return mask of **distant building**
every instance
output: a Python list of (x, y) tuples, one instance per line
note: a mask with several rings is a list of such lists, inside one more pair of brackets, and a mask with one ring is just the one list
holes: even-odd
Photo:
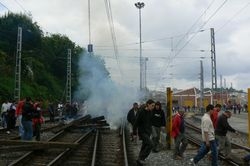
[(177, 91), (173, 92), (173, 106), (185, 107), (189, 107), (194, 108), (192, 107), (199, 108), (202, 106), (202, 108), (204, 108), (209, 104), (219, 104), (224, 105), (222, 104), (227, 104), (229, 97), (228, 99), (228, 94), (224, 92), (215, 92), (213, 96), (211, 90), (205, 91), (204, 93), (203, 100), (200, 98), (201, 94), (200, 95), (200, 90), (194, 87), (192, 88), (180, 91)]
[[(214, 92), (213, 96), (210, 88), (205, 91), (204, 90), (203, 99), (202, 101), (200, 97), (201, 96), (200, 91), (198, 88), (193, 87), (193, 88), (183, 90), (173, 89), (172, 98), (172, 106), (175, 107), (183, 107), (187, 108), (188, 107), (192, 109), (193, 108), (204, 108), (209, 104), (214, 104), (214, 105), (218, 104), (225, 105), (232, 105), (239, 104), (243, 106), (243, 105), (247, 103), (247, 93), (243, 92), (232, 92), (225, 89), (220, 91)], [(163, 103), (167, 102), (166, 101), (166, 92), (154, 91), (153, 91), (151, 97)]]

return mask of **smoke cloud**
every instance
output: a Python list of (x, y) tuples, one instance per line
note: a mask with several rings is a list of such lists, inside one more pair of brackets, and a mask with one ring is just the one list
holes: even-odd
[(86, 114), (89, 114), (93, 117), (105, 115), (105, 118), (112, 128), (116, 128), (121, 121), (123, 117), (126, 117), (128, 111), (132, 108), (132, 104), (135, 102), (139, 102), (139, 91), (134, 88), (122, 85), (118, 85), (113, 82), (110, 78), (104, 65), (104, 61), (99, 57), (95, 55), (83, 54), (83, 55), (79, 62), (80, 73), (78, 90), (75, 93), (75, 98), (86, 101), (84, 102)]

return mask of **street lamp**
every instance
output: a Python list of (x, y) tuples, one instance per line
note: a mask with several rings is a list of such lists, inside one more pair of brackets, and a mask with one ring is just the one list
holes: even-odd
[(140, 43), (139, 41), (140, 45), (140, 60), (139, 58), (140, 66), (140, 90), (142, 90), (142, 48), (141, 33), (141, 9), (146, 5), (142, 2), (137, 2), (136, 4), (135, 2), (135, 6), (139, 9), (139, 25), (140, 39)]
[(144, 77), (145, 87), (144, 87), (146, 91), (147, 87), (147, 65), (148, 57), (145, 57), (144, 59), (145, 71), (144, 75), (145, 73)]

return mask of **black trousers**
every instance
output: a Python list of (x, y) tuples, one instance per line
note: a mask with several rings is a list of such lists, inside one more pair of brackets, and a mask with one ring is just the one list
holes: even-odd
[(142, 139), (142, 143), (141, 150), (140, 150), (138, 159), (141, 160), (145, 160), (149, 155), (153, 147), (153, 144), (150, 138), (150, 135), (149, 135), (145, 133), (141, 133), (139, 134), (141, 141)]
[(40, 123), (37, 123), (34, 125), (33, 136), (36, 136), (36, 141), (40, 141), (40, 137), (41, 125)]

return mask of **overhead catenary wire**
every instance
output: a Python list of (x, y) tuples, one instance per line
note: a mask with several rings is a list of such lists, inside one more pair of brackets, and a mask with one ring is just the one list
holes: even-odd
[(29, 16), (31, 16), (31, 13), (28, 12), (23, 6), (23, 5), (16, 0), (14, 0), (17, 5)]
[(0, 5), (7, 9), (8, 11), (12, 12), (8, 7), (1, 2), (0, 1)]
[[(216, 9), (214, 13), (212, 13), (212, 15), (200, 26), (199, 30), (202, 30), (203, 27), (215, 16), (226, 3), (228, 0), (224, 0), (224, 2)], [(186, 42), (174, 56), (175, 57), (179, 55), (182, 50), (187, 46), (185, 45), (188, 45), (191, 41), (197, 34), (199, 32), (196, 33)]]
[[(194, 35), (193, 34), (191, 38), (190, 36), (190, 39), (186, 41), (184, 45), (179, 49), (180, 50), (176, 52), (178, 53), (174, 53), (174, 57), (173, 55), (172, 59), (170, 59), (165, 68), (164, 66), (161, 71), (167, 70), (167, 69), (173, 61), (181, 52), (193, 39), (198, 33), (199, 32), (203, 31), (202, 28), (215, 16), (226, 3), (229, 0), (224, 0), (221, 4), (211, 15), (199, 28), (199, 30)], [(213, 3), (210, 3), (206, 10), (202, 13), (206, 13), (206, 12), (211, 6), (214, 2), (214, 0), (211, 2)], [(196, 24), (197, 21), (195, 21), (195, 24), (194, 24), (191, 26), (192, 28), (194, 27), (192, 26)], [(197, 19), (199, 20), (199, 19), (201, 16)]]
[[(187, 34), (186, 32), (185, 34), (181, 34), (172, 36), (168, 36), (160, 38), (153, 39), (143, 40), (142, 42), (143, 44), (148, 43), (156, 42), (164, 40), (173, 40), (174, 38), (183, 37), (181, 36), (186, 36)], [(138, 42), (132, 42), (130, 43), (125, 43), (121, 44), (123, 43), (117, 45), (117, 46), (122, 47), (130, 46), (135, 45), (141, 44)], [(95, 45), (95, 47), (112, 47), (109, 45)], [(194, 34), (198, 32), (196, 31), (192, 32), (189, 32), (189, 34)], [(208, 29), (203, 29), (203, 31), (210, 30)]]
[(179, 40), (175, 46), (175, 48), (177, 48), (179, 44), (180, 44), (183, 39), (184, 41), (184, 39), (186, 36), (192, 34), (190, 33), (193, 28), (199, 21), (206, 13), (215, 1), (216, 0), (212, 0), (212, 1), (205, 10), (197, 19), (191, 26), (187, 32), (185, 34), (185, 36), (184, 36)]
[(116, 59), (118, 68), (120, 73), (121, 78), (123, 79), (122, 74), (123, 76), (123, 73), (120, 66), (121, 66), (119, 61), (118, 54), (118, 50), (116, 38), (114, 27), (112, 12), (110, 0), (104, 0), (106, 9), (107, 16), (108, 18), (109, 26), (111, 34), (112, 41), (114, 50), (114, 54)]
[(233, 13), (232, 17), (229, 17), (231, 18), (227, 20), (221, 27), (217, 28), (218, 29), (214, 32), (216, 33), (220, 31), (222, 29), (228, 24), (237, 16), (245, 10), (250, 4), (250, 2), (248, 2), (234, 14)]

